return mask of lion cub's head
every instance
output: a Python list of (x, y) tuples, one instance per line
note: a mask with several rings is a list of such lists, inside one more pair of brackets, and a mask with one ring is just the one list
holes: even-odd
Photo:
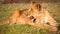
[(40, 11), (41, 9), (41, 5), (37, 3), (32, 1), (30, 5), (31, 10), (36, 10)]

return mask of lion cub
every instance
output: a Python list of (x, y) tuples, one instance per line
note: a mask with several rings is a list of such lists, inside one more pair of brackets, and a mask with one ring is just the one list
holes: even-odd
[(29, 8), (30, 12), (28, 13), (28, 17), (32, 16), (37, 20), (34, 22), (46, 24), (49, 23), (49, 25), (56, 26), (57, 26), (57, 23), (54, 19), (46, 9), (42, 9), (40, 4), (39, 4), (35, 2), (31, 2), (30, 6), (30, 10)]
[[(12, 23), (22, 24), (26, 24), (24, 23), (36, 26), (42, 28), (46, 28), (54, 31), (58, 31), (57, 30), (56, 26), (58, 25), (56, 21), (54, 19), (49, 13), (46, 9), (42, 9), (41, 5), (35, 2), (31, 2), (30, 7), (28, 10), (21, 10), (23, 11), (19, 10), (15, 11), (11, 17), (9, 21), (10, 21), (10, 23), (14, 24)], [(51, 27), (52, 27), (52, 28), (51, 29)]]
[[(30, 9), (29, 9), (30, 10), (28, 14), (28, 17), (33, 17), (30, 19), (33, 20), (33, 23), (35, 23), (35, 25), (41, 27), (41, 28), (47, 28), (50, 29), (51, 28), (51, 30), (54, 29), (55, 31), (57, 31), (57, 28), (56, 28), (58, 25), (56, 21), (54, 19), (46, 9), (42, 9), (41, 5), (35, 2), (31, 2), (31, 4), (30, 4)], [(51, 27), (52, 27), (52, 28)]]

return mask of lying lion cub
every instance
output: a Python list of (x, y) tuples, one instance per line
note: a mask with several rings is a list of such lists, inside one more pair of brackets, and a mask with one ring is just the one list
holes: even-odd
[(28, 10), (21, 10), (23, 11), (19, 10), (15, 11), (11, 17), (9, 21), (11, 25), (12, 24), (16, 23), (19, 24), (28, 24), (36, 26), (42, 28), (46, 28), (52, 31), (57, 31), (57, 28), (56, 28), (58, 24), (57, 23), (49, 13), (46, 9), (42, 9), (41, 5), (35, 2), (31, 2), (30, 7)]
[(29, 17), (32, 16), (37, 20), (34, 22), (39, 23), (45, 23), (43, 24), (47, 23), (45, 24), (49, 23), (48, 24), (53, 26), (57, 26), (57, 23), (54, 19), (49, 13), (46, 9), (41, 9), (41, 5), (34, 2), (31, 2), (31, 6), (30, 11), (28, 14)]

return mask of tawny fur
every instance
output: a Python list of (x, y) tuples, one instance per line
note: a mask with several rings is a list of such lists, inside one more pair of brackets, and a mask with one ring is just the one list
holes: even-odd
[(18, 19), (20, 15), (20, 11), (18, 10), (16, 10), (12, 15), (9, 20), (9, 23), (12, 24), (16, 23), (17, 19), (17, 17)]

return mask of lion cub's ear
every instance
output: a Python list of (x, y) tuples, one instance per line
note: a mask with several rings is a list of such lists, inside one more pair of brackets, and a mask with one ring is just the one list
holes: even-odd
[(41, 10), (41, 5), (33, 1), (32, 1), (30, 5), (31, 9), (34, 10)]
[(36, 2), (35, 1), (31, 1), (31, 4), (35, 4)]

